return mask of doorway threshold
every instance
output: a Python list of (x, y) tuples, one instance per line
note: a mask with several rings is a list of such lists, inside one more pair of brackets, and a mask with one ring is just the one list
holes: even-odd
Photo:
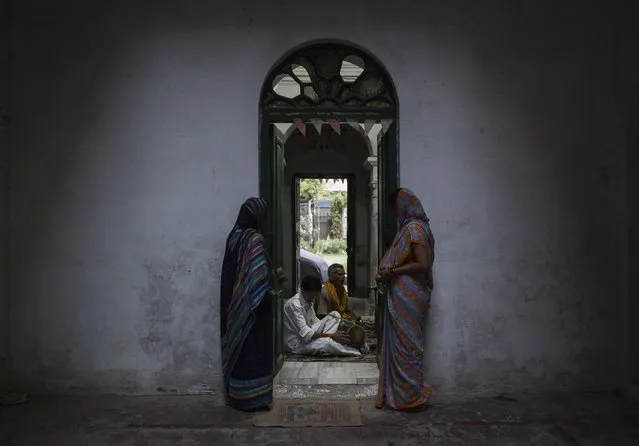
[(280, 399), (303, 399), (307, 398), (335, 400), (358, 400), (375, 398), (377, 394), (378, 384), (370, 385), (302, 385), (280, 384), (274, 384), (274, 397)]
[(285, 363), (291, 362), (296, 363), (316, 363), (320, 362), (325, 363), (338, 363), (342, 364), (353, 363), (370, 363), (377, 364), (378, 361), (376, 352), (368, 353), (359, 356), (339, 356), (329, 355), (323, 356), (319, 355), (313, 356), (301, 355), (297, 355), (289, 353), (285, 355)]
[(297, 385), (305, 385), (309, 386), (318, 385), (373, 385), (378, 382), (379, 372), (377, 364), (364, 362), (354, 362), (348, 363), (335, 361), (331, 362), (299, 362), (287, 361), (275, 378), (274, 384)]

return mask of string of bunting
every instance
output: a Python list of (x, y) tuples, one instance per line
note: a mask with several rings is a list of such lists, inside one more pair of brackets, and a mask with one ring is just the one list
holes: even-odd
[(305, 121), (301, 119), (296, 119), (293, 124), (298, 131), (305, 137), (307, 133), (307, 126), (312, 125), (314, 126), (318, 134), (321, 134), (324, 124), (328, 124), (333, 131), (339, 135), (341, 134), (341, 125), (344, 123), (361, 132), (367, 137), (375, 127), (376, 124), (381, 124), (378, 135), (380, 137), (387, 133), (392, 123), (392, 119), (384, 119), (379, 121), (371, 120), (367, 120), (363, 122), (351, 121), (341, 122), (337, 119), (321, 120), (323, 119), (312, 119)]

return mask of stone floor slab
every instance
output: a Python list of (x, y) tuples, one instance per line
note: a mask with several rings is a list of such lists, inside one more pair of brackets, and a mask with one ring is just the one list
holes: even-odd
[[(373, 398), (367, 397), (360, 400), (364, 427), (348, 428), (310, 428), (290, 429), (253, 427), (252, 415), (213, 405), (212, 397), (196, 396), (121, 397), (116, 396), (80, 397), (33, 396), (28, 404), (0, 408), (0, 446), (53, 445), (57, 446), (76, 445), (100, 446), (198, 444), (233, 445), (385, 445), (511, 445), (524, 446), (583, 445), (622, 446), (639, 445), (639, 410), (636, 405), (614, 394), (533, 395), (473, 398), (463, 402), (434, 401), (429, 411), (418, 413), (404, 413), (375, 409)], [(322, 386), (305, 395), (321, 395)], [(335, 398), (330, 390), (324, 397)]]
[(367, 385), (376, 384), (378, 380), (379, 372), (376, 364), (368, 363), (348, 363), (333, 361), (335, 362), (286, 362), (277, 376), (276, 375), (275, 384), (280, 385)]

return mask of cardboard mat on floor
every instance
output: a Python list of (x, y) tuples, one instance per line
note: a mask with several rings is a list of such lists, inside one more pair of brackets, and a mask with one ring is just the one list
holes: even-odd
[(359, 401), (340, 400), (336, 401), (324, 400), (307, 401), (298, 399), (290, 399), (288, 400), (275, 400), (272, 410), (262, 413), (254, 418), (254, 425), (258, 427), (342, 427), (363, 426)]

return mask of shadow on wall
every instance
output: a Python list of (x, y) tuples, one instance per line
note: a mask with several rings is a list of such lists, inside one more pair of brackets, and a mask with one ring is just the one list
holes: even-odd
[[(72, 308), (83, 308), (82, 303), (73, 301), (80, 296), (67, 295), (65, 302), (57, 289), (61, 283), (51, 282), (42, 283), (42, 271), (52, 266), (62, 274), (60, 280), (67, 276), (65, 269), (74, 269), (78, 275), (96, 273), (86, 270), (97, 264), (86, 265), (81, 252), (74, 252), (78, 240), (72, 240), (87, 230), (86, 209), (93, 199), (83, 187), (81, 167), (86, 160), (95, 154), (96, 148), (85, 145), (85, 136), (95, 130), (97, 124), (109, 111), (103, 109), (104, 88), (113, 82), (111, 67), (119, 53), (125, 50), (127, 42), (105, 32), (104, 23), (100, 27), (88, 20), (82, 24), (82, 9), (70, 16), (64, 7), (57, 11), (36, 2), (15, 7), (12, 35), (13, 50), (12, 77), (19, 80), (12, 90), (14, 117), (12, 124), (13, 149), (11, 179), (11, 266), (13, 279), (11, 285), (12, 306), (11, 321), (14, 379), (20, 380), (31, 374), (36, 381), (63, 379), (72, 372), (71, 355), (74, 347), (62, 332), (71, 332), (82, 323), (83, 316)], [(62, 229), (60, 224), (72, 220), (74, 228)], [(45, 305), (37, 299), (56, 299), (54, 303)], [(72, 207), (73, 202), (86, 200), (86, 205)], [(86, 343), (90, 340), (77, 338), (76, 343)], [(98, 241), (101, 235), (97, 230), (94, 235)], [(57, 341), (57, 348), (47, 351)], [(111, 172), (115, 179), (119, 176), (117, 172)]]
[[(428, 322), (426, 366), (428, 380), (437, 387), (471, 393), (482, 393), (493, 388), (536, 389), (615, 388), (619, 383), (619, 345), (609, 339), (619, 339), (623, 260), (620, 254), (625, 239), (622, 217), (623, 160), (620, 151), (623, 120), (619, 121), (624, 104), (615, 91), (615, 53), (610, 51), (614, 30), (609, 19), (583, 12), (578, 23), (560, 23), (569, 8), (560, 5), (556, 15), (544, 9), (524, 12), (514, 20), (508, 8), (477, 20), (469, 14), (460, 15), (460, 27), (444, 34), (451, 42), (448, 54), (455, 54), (445, 78), (433, 74), (427, 88), (452, 91), (450, 104), (438, 104), (436, 92), (418, 115), (406, 118), (406, 111), (419, 104), (402, 100), (402, 131), (417, 131), (424, 136), (423, 162), (436, 167), (427, 173), (414, 170), (419, 160), (402, 158), (402, 178), (413, 177), (414, 184), (404, 179), (401, 184), (418, 192), (430, 216), (437, 241), (433, 306)], [(605, 243), (592, 243), (604, 232), (608, 238)], [(459, 188), (466, 188), (466, 195), (456, 195)], [(425, 126), (424, 132), (406, 126)], [(512, 30), (504, 40), (503, 29)], [(482, 234), (480, 243), (472, 234)]]
[[(13, 36), (14, 50), (13, 78), (20, 78), (12, 92), (15, 111), (13, 126), (12, 213), (12, 343), (15, 377), (48, 392), (117, 391), (136, 393), (165, 388), (165, 392), (206, 391), (216, 379), (219, 333), (214, 295), (222, 254), (200, 228), (215, 229), (215, 237), (223, 240), (236, 215), (214, 221), (196, 216), (197, 222), (183, 221), (196, 206), (190, 189), (198, 187), (181, 168), (180, 159), (194, 153), (187, 128), (179, 151), (152, 150), (163, 135), (177, 140), (170, 120), (172, 96), (166, 99), (170, 84), (179, 81), (150, 55), (134, 59), (130, 55), (146, 28), (129, 22), (126, 11), (74, 8), (22, 4), (15, 15)], [(166, 189), (174, 175), (180, 176), (185, 189), (160, 197), (153, 185)], [(133, 116), (122, 104), (136, 105), (148, 100), (146, 116)], [(215, 201), (215, 194), (200, 188), (202, 196)], [(207, 171), (201, 177), (210, 178), (208, 163), (202, 163)], [(169, 86), (162, 85), (162, 78), (168, 78)]]
[[(236, 217), (240, 203), (257, 189), (257, 164), (253, 178), (245, 154), (235, 146), (251, 147), (233, 132), (217, 132), (210, 122), (225, 123), (230, 107), (219, 107), (220, 87), (217, 61), (228, 54), (214, 37), (231, 19), (203, 1), (201, 9), (212, 13), (206, 24), (187, 7), (175, 15), (175, 3), (149, 9), (147, 3), (134, 1), (119, 5), (106, 1), (89, 6), (73, 0), (52, 5), (41, 1), (21, 2), (16, 7), (12, 39), (14, 52), (13, 77), (18, 80), (12, 92), (15, 109), (13, 136), (16, 148), (11, 176), (12, 192), (12, 328), (13, 371), (27, 390), (72, 392), (183, 393), (215, 392), (219, 386), (218, 288), (224, 241)], [(205, 25), (209, 33), (198, 37), (194, 32)], [(238, 111), (233, 120), (245, 123)], [(248, 176), (238, 183), (238, 171)]]

